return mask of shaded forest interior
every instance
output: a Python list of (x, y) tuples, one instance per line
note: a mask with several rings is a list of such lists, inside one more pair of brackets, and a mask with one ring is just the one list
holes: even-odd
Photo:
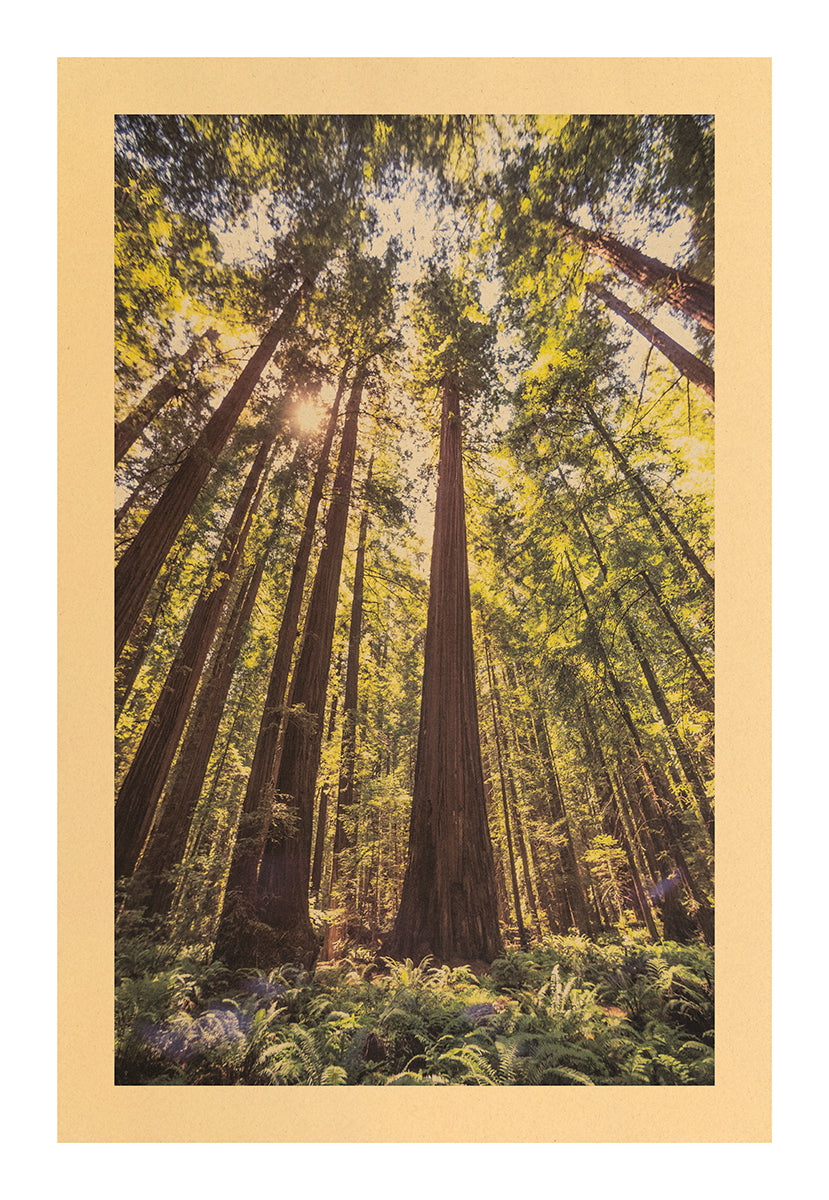
[(713, 341), (713, 120), (707, 117), (118, 116), (115, 125), (116, 606), (115, 863), (119, 1083), (709, 1083), (713, 1081), (714, 808)]

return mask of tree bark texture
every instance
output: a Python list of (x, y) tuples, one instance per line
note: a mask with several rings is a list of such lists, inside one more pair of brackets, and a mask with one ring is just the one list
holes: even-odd
[(115, 423), (115, 462), (116, 466), (149, 424), (153, 421), (162, 408), (179, 390), (194, 363), (204, 354), (206, 340), (215, 345), (218, 335), (214, 329), (210, 329), (195, 339), (187, 351), (178, 357), (164, 376), (147, 393), (122, 421)]
[(309, 601), (301, 647), (291, 687), (290, 707), (285, 716), (282, 750), (275, 780), (263, 772), (263, 792), (254, 809), (270, 819), (254, 893), (244, 886), (231, 888), (229, 880), (226, 905), (216, 942), (216, 955), (231, 966), (244, 964), (265, 967), (290, 962), (311, 966), (319, 953), (320, 941), (311, 924), (309, 908), (310, 861), (314, 794), (320, 759), (324, 715), (339, 588), (357, 442), (359, 410), (365, 375), (365, 365), (358, 368), (347, 407), (332, 496), (325, 524), (325, 537)]
[(498, 924), (493, 852), (487, 820), (475, 687), (475, 671), (468, 572), (462, 460), (461, 400), (455, 380), (447, 376), (443, 382), (441, 438), (420, 722), (407, 865), (400, 907), (388, 951), (393, 957), (419, 959), (428, 954), (443, 962), (492, 961), (503, 949)]
[[(255, 899), (257, 879), (273, 804), (283, 710), (319, 507), (323, 492), (340, 405), (346, 387), (348, 364), (342, 371), (320, 452), (289, 584), (264, 706), (250, 770), (226, 886), (225, 905), (219, 925), (217, 944), (227, 959), (244, 952), (244, 939)], [(242, 903), (244, 911), (237, 920), (233, 912), (237, 902)], [(234, 948), (241, 939), (238, 951)]]
[(120, 655), (136, 623), (157, 575), (199, 493), (273, 353), (294, 320), (299, 307), (302, 289), (297, 288), (257, 349), (208, 422), (196, 443), (178, 468), (117, 565), (115, 575), (115, 655)]
[(179, 743), (206, 659), (217, 631), (234, 573), (240, 562), (248, 532), (261, 494), (257, 490), (265, 472), (274, 435), (270, 432), (263, 440), (230, 519), (208, 579), (195, 604), (179, 648), (133, 760), (121, 786), (116, 803), (115, 878), (129, 876), (134, 870), (155, 814), (156, 806)]
[(610, 235), (587, 230), (575, 224), (556, 212), (552, 218), (572, 238), (599, 255), (614, 268), (625, 275), (650, 294), (655, 294), (676, 310), (710, 331), (714, 331), (714, 288), (712, 284), (699, 280), (682, 269), (669, 266), (619, 241)]

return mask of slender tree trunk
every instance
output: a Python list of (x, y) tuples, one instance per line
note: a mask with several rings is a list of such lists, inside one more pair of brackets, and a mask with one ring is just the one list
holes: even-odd
[[(228, 897), (216, 944), (216, 955), (230, 965), (274, 966), (285, 961), (313, 965), (321, 943), (310, 922), (309, 903), (310, 863), (314, 797), (321, 750), (323, 722), (357, 440), (359, 410), (365, 376), (365, 364), (359, 366), (347, 407), (332, 497), (326, 520), (325, 539), (309, 601), (302, 644), (291, 688), (291, 707), (286, 714), (283, 743), (276, 779), (264, 775), (262, 792), (249, 809), (270, 819), (254, 893), (248, 890), (244, 877)], [(260, 844), (258, 834), (254, 838), (254, 852)]]
[(401, 903), (388, 951), (393, 957), (419, 959), (428, 953), (445, 962), (492, 961), (503, 949), (498, 925), (494, 864), (486, 811), (477, 711), (463, 485), (461, 401), (456, 382), (449, 375), (444, 379), (440, 453), (419, 734), (407, 866)]
[[(326, 784), (321, 790), (319, 798), (314, 853), (311, 876), (311, 893), (319, 900), (321, 892), (329, 802), (329, 788)], [(335, 689), (330, 703), (326, 742), (331, 742), (336, 724), (336, 718), (338, 706), (339, 692)], [(325, 907), (329, 907), (330, 887), (325, 898)], [(339, 676), (341, 668), (341, 661), (338, 657), (336, 675)]]
[(574, 924), (577, 929), (590, 935), (594, 932), (584, 885), (560, 781), (557, 772), (550, 739), (540, 702), (536, 694), (535, 698), (542, 743), (541, 747), (547, 782), (547, 797), (551, 821), (565, 837), (565, 841), (558, 851), (565, 900)]
[[(342, 873), (342, 855), (352, 844), (346, 829), (346, 817), (354, 806), (354, 790), (361, 635), (363, 604), (365, 557), (369, 515), (368, 501), (366, 497), (359, 530), (355, 567), (346, 670), (338, 795), (331, 881), (332, 891)], [(373, 458), (369, 464), (366, 481), (366, 490), (370, 486)], [(347, 909), (353, 903), (353, 885), (346, 902)]]
[(116, 804), (115, 868), (117, 879), (133, 873), (156, 810), (156, 806), (178, 746), (206, 659), (216, 633), (235, 570), (239, 564), (247, 536), (261, 493), (255, 494), (265, 471), (275, 434), (269, 432), (262, 443), (226, 529), (210, 575), (196, 602), (176, 656), (131, 765), (121, 785)]
[(665, 601), (645, 570), (643, 569), (640, 574), (666, 622), (676, 637), (685, 653), (689, 664), (702, 682), (705, 688), (709, 703), (705, 704), (706, 709), (713, 712), (714, 704), (714, 687), (713, 682), (700, 664), (689, 643), (679, 627)]
[(658, 934), (648, 899), (642, 886), (632, 848), (617, 799), (615, 790), (587, 702), (583, 701), (582, 709), (585, 726), (584, 742), (587, 761), (591, 767), (605, 831), (617, 841), (625, 853), (635, 905), (652, 938), (658, 940)]
[(169, 482), (164, 491), (117, 565), (115, 575), (115, 642), (116, 658), (120, 655), (143, 608), (154, 581), (189, 512), (246, 404), (265, 367), (294, 320), (299, 307), (302, 289), (297, 288), (220, 405), (209, 419), (202, 433)]
[(595, 644), (606, 673), (609, 684), (637, 755), (645, 786), (641, 796), (653, 805), (647, 820), (655, 820), (654, 811), (661, 823), (666, 836), (666, 842), (698, 908), (698, 915), (703, 935), (710, 944), (713, 940), (713, 917), (685, 857), (675, 820), (666, 801), (662, 798), (654, 776), (654, 772), (645, 755), (639, 733), (634, 722), (618, 679), (613, 671), (598, 633), (598, 629), (569, 556), (565, 551), (566, 558), (590, 626), (595, 632)]
[(117, 465), (144, 430), (154, 419), (163, 406), (178, 392), (193, 365), (205, 351), (205, 340), (215, 345), (218, 335), (214, 329), (210, 329), (195, 339), (188, 350), (177, 358), (162, 379), (157, 382), (123, 420), (115, 424), (115, 465)]
[[(616, 590), (611, 588), (611, 595), (653, 700), (686, 779), (699, 805), (700, 813), (712, 840), (714, 836), (714, 818), (703, 781), (695, 765), (691, 754), (681, 736), (655, 672), (643, 649), (637, 633), (624, 610)], [(608, 573), (604, 560), (581, 507), (577, 503), (576, 508), (580, 521), (587, 534), (603, 578), (608, 584)]]
[(620, 467), (625, 477), (631, 485), (647, 515), (656, 514), (672, 534), (685, 560), (693, 567), (702, 581), (710, 590), (714, 591), (714, 579), (699, 557), (678, 529), (670, 516), (659, 503), (651, 491), (618, 448), (592, 406), (586, 399), (582, 399), (582, 405), (590, 421)]
[(503, 741), (500, 730), (496, 703), (497, 699), (487, 639), (484, 637), (484, 644), (494, 738), (499, 775), (504, 823), (514, 907), (521, 946), (527, 950), (528, 940), (523, 918), (519, 886), (518, 882), (511, 822), (509, 810), (503, 755)]
[(217, 956), (244, 963), (249, 931), (255, 919), (254, 910), (258, 874), (274, 800), (276, 779), (279, 765), (280, 731), (292, 658), (297, 635), (306, 578), (341, 400), (346, 387), (348, 367), (347, 362), (342, 371), (319, 456), (290, 580), (256, 743), (227, 881), (224, 906), (217, 935)]
[(621, 317), (664, 355), (689, 381), (702, 389), (714, 400), (714, 370), (648, 320), (606, 289), (596, 284), (588, 284), (588, 290), (604, 303), (606, 307)]
[(650, 293), (655, 294), (685, 316), (695, 321), (710, 331), (714, 330), (714, 286), (698, 279), (681, 269), (669, 266), (606, 234), (590, 231), (576, 225), (561, 214), (554, 212), (551, 218), (576, 241), (599, 255), (612, 266)]

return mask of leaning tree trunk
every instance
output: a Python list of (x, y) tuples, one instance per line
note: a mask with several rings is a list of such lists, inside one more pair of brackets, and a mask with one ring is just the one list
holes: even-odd
[(699, 706), (710, 712), (714, 712), (714, 686), (713, 681), (707, 674), (672, 614), (662, 595), (645, 570), (643, 568), (639, 573), (666, 622), (684, 651), (689, 664), (702, 683), (705, 691), (705, 695)]
[[(707, 795), (706, 788), (689, 749), (681, 735), (655, 671), (645, 653), (637, 633), (615, 589), (610, 587), (611, 594), (620, 622), (625, 630), (651, 695), (688, 784), (697, 801), (702, 819), (713, 842), (714, 834), (714, 816)], [(578, 517), (587, 535), (605, 583), (610, 586), (607, 568), (600, 550), (580, 505), (576, 504)]]
[(669, 266), (621, 242), (609, 235), (587, 230), (573, 223), (559, 213), (552, 213), (553, 220), (571, 237), (582, 245), (598, 254), (613, 267), (635, 282), (643, 289), (663, 300), (685, 316), (695, 321), (709, 331), (714, 331), (714, 288), (712, 284), (699, 280), (682, 269)]
[(341, 399), (346, 387), (348, 367), (347, 362), (341, 375), (319, 456), (290, 580), (263, 710), (226, 885), (225, 899), (217, 935), (217, 956), (232, 959), (237, 953), (244, 955), (256, 891), (257, 879), (271, 813), (277, 771), (283, 710), (319, 507), (323, 492)]
[(158, 573), (212, 468), (232, 431), (265, 367), (294, 319), (299, 307), (302, 287), (296, 289), (257, 349), (208, 422), (197, 441), (168, 483), (164, 491), (117, 565), (115, 575), (115, 658), (120, 655), (136, 623)]
[(640, 314), (636, 312), (620, 299), (599, 285), (587, 284), (588, 290), (661, 352), (689, 381), (699, 387), (714, 400), (715, 380), (713, 369)]
[[(294, 675), (276, 779), (262, 771), (262, 789), (249, 810), (270, 820), (254, 889), (250, 889), (249, 866), (254, 860), (249, 846), (240, 859), (242, 879), (229, 880), (225, 906), (215, 945), (215, 955), (230, 966), (245, 964), (267, 968), (287, 961), (311, 966), (319, 953), (320, 939), (311, 925), (309, 906), (310, 861), (314, 794), (321, 753), (322, 730), (357, 440), (359, 410), (365, 376), (365, 364), (358, 369), (348, 402), (332, 496), (326, 520), (324, 541), (310, 597), (300, 653)], [(259, 846), (258, 833), (248, 840)]]
[(176, 768), (163, 800), (139, 866), (140, 878), (147, 879), (150, 889), (146, 910), (148, 914), (164, 916), (170, 911), (175, 888), (171, 872), (183, 861), (192, 824), (223, 715), (239, 652), (246, 632), (263, 574), (266, 554), (263, 550), (249, 572), (238, 593), (225, 630), (210, 666), (210, 672), (200, 695), (181, 748)]
[(239, 565), (250, 526), (261, 495), (261, 482), (275, 435), (270, 431), (262, 443), (230, 519), (214, 562), (214, 567), (194, 606), (180, 645), (130, 767), (121, 785), (116, 804), (115, 879), (129, 876), (134, 870), (154, 817), (157, 805), (180, 740), (205, 662), (217, 631), (234, 572)]
[(588, 400), (582, 398), (582, 405), (589, 420), (619, 466), (624, 476), (631, 486), (643, 510), (650, 520), (655, 521), (657, 516), (673, 536), (685, 561), (694, 568), (702, 582), (713, 592), (714, 588), (714, 579), (699, 557), (679, 530), (676, 525), (641, 477), (630, 464), (616, 444)]
[(387, 952), (394, 957), (420, 959), (428, 953), (445, 962), (491, 961), (503, 951), (498, 923), (494, 861), (487, 819), (477, 711), (463, 484), (461, 402), (456, 382), (449, 375), (444, 379), (440, 453), (420, 721), (407, 865), (400, 908)]
[(217, 331), (211, 328), (194, 340), (189, 349), (175, 360), (167, 372), (147, 393), (143, 398), (127, 415), (124, 419), (115, 425), (115, 462), (116, 466), (169, 399), (177, 393), (195, 361), (205, 352), (204, 341), (210, 341), (214, 346), (218, 337)]

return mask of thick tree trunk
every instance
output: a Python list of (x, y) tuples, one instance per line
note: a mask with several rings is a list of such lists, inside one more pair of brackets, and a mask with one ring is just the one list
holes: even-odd
[(192, 366), (205, 351), (205, 340), (215, 345), (218, 335), (215, 329), (210, 329), (195, 339), (187, 351), (177, 358), (162, 379), (157, 382), (123, 420), (115, 424), (115, 466), (119, 463), (147, 426), (151, 423), (168, 400), (179, 391)]
[(582, 399), (582, 405), (590, 421), (620, 467), (624, 476), (631, 485), (645, 513), (651, 518), (658, 516), (674, 538), (686, 562), (694, 568), (702, 582), (712, 591), (714, 590), (714, 579), (699, 557), (681, 533), (670, 516), (659, 503), (651, 491), (618, 448), (592, 406), (586, 399)]
[(118, 663), (116, 671), (115, 703), (116, 723), (125, 706), (154, 638), (156, 628), (163, 609), (165, 600), (172, 582), (176, 575), (176, 570), (184, 547), (182, 545), (178, 554), (169, 560), (164, 572), (159, 578), (158, 593), (154, 600), (151, 610), (146, 612), (145, 616)]
[(487, 820), (477, 712), (463, 484), (461, 401), (455, 381), (448, 376), (443, 382), (442, 426), (420, 723), (407, 866), (400, 907), (388, 951), (393, 957), (420, 959), (427, 953), (444, 962), (491, 961), (503, 951), (498, 922), (492, 845)]
[[(369, 513), (366, 499), (359, 530), (355, 567), (346, 670), (337, 806), (331, 882), (332, 891), (342, 874), (342, 854), (353, 845), (346, 828), (346, 817), (354, 806), (355, 759), (356, 755), (361, 633), (363, 610), (364, 572)], [(352, 879), (345, 907), (350, 908), (354, 900)], [(373, 460), (369, 464), (366, 481), (366, 489), (370, 484)]]
[(609, 235), (583, 229), (556, 212), (551, 218), (577, 242), (598, 254), (613, 267), (625, 275), (649, 293), (665, 301), (676, 310), (710, 331), (714, 330), (714, 286), (698, 279), (681, 269), (669, 266), (621, 242)]
[(265, 472), (274, 436), (270, 432), (262, 443), (230, 519), (208, 579), (195, 604), (181, 643), (129, 770), (122, 783), (116, 803), (115, 870), (117, 878), (129, 876), (134, 870), (156, 810), (156, 806), (178, 746), (205, 662), (217, 630), (234, 573), (240, 561), (248, 531), (261, 495), (260, 482)]
[(715, 383), (714, 370), (686, 349), (643, 316), (632, 309), (620, 299), (599, 285), (589, 284), (587, 289), (604, 303), (606, 307), (621, 317), (655, 347), (692, 383), (699, 387), (714, 400)]
[[(347, 407), (333, 492), (326, 520), (325, 537), (308, 606), (302, 644), (291, 688), (290, 708), (286, 714), (281, 755), (275, 781), (263, 762), (255, 782), (252, 768), (248, 793), (256, 781), (257, 790), (247, 810), (255, 815), (255, 828), (235, 879), (228, 881), (225, 909), (216, 942), (215, 955), (227, 964), (269, 967), (290, 961), (311, 967), (319, 952), (320, 941), (311, 924), (309, 909), (310, 856), (316, 779), (319, 767), (328, 678), (357, 441), (359, 410), (365, 375), (365, 365), (357, 371)], [(255, 862), (260, 841), (258, 829), (262, 813), (269, 823), (254, 891), (250, 886), (249, 869)]]
[(157, 575), (198, 495), (246, 404), (265, 367), (294, 320), (299, 307), (302, 289), (298, 288), (208, 422), (196, 443), (177, 470), (116, 567), (115, 578), (115, 658), (120, 655), (136, 623)]
[[(224, 906), (217, 935), (217, 955), (229, 961), (241, 954), (240, 965), (244, 965), (248, 930), (255, 901), (257, 879), (273, 804), (285, 698), (319, 507), (323, 492), (340, 405), (347, 383), (348, 363), (341, 375), (320, 452), (289, 584), (265, 701), (227, 881)], [(241, 909), (238, 915), (235, 910), (239, 904)]]

